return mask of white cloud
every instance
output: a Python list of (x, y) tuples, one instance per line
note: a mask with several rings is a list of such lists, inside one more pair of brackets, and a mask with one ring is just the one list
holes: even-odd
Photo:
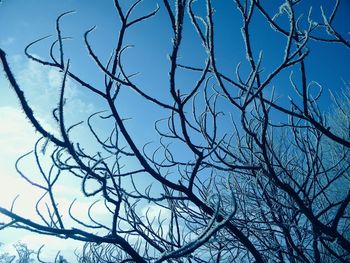
[(158, 216), (161, 220), (169, 220), (171, 215), (170, 210), (157, 205), (145, 205), (142, 209), (142, 215), (145, 216), (147, 215), (149, 219), (158, 219)]
[[(5, 106), (0, 108), (0, 119), (2, 124), (0, 128), (0, 206), (9, 208), (14, 198), (20, 193), (20, 196), (16, 203), (16, 211), (20, 211), (20, 215), (25, 215), (29, 217), (36, 217), (35, 208), (35, 203), (43, 192), (32, 186), (21, 177), (17, 172), (15, 168), (15, 163), (18, 158), (24, 154), (32, 150), (36, 141), (40, 137), (26, 118), (21, 110), (13, 107)], [(63, 174), (62, 178), (55, 187), (54, 191), (57, 195), (57, 200), (65, 211), (67, 211), (72, 199), (82, 196), (79, 182), (66, 174)], [(25, 174), (35, 182), (41, 182), (42, 178), (38, 172), (33, 158), (30, 157), (22, 162), (20, 166)], [(94, 213), (97, 218), (106, 221), (106, 210), (101, 202), (94, 206)], [(78, 212), (83, 212), (86, 216), (90, 203), (81, 201), (77, 201)], [(50, 131), (55, 131), (52, 127), (44, 121), (40, 120), (43, 126)], [(50, 166), (50, 163), (43, 163), (44, 166)]]
[(95, 108), (93, 104), (91, 103), (87, 103), (80, 99), (76, 97), (74, 97), (70, 100), (68, 100), (68, 102), (65, 113), (66, 112), (68, 114), (74, 114), (78, 113), (85, 114), (83, 113), (89, 114), (93, 113), (95, 110)]
[(13, 63), (19, 63), (23, 61), (23, 56), (19, 54), (15, 54), (10, 57), (10, 61)]
[(45, 76), (44, 67), (41, 65), (31, 60), (29, 60), (29, 61), (20, 65), (23, 66), (20, 70), (16, 75), (17, 75), (17, 79), (21, 85), (25, 87), (27, 89), (31, 88), (32, 91), (38, 88), (38, 83), (44, 84)]
[[(0, 127), (0, 189), (0, 206), (9, 208), (12, 202), (17, 195), (20, 195), (16, 203), (16, 211), (19, 211), (21, 215), (25, 215), (29, 217), (35, 216), (35, 204), (38, 198), (41, 196), (42, 192), (32, 186), (21, 177), (17, 172), (15, 168), (15, 164), (17, 159), (24, 154), (32, 150), (35, 143), (39, 136), (35, 132), (33, 127), (25, 117), (21, 110), (11, 107), (6, 106), (4, 107), (0, 107), (0, 119), (2, 124)], [(21, 166), (25, 175), (31, 178), (38, 174), (35, 165), (32, 160), (28, 160), (26, 163), (25, 160)], [(36, 176), (33, 180), (40, 182), (40, 177)], [(44, 126), (48, 126), (45, 122)]]
[[(86, 223), (92, 225), (96, 225), (89, 219), (89, 209), (92, 205), (90, 212), (91, 217), (97, 222), (110, 228), (112, 222), (112, 218), (111, 214), (107, 209), (102, 201), (94, 203), (98, 199), (88, 198), (89, 199), (83, 198), (77, 198), (77, 200), (75, 201), (71, 211), (74, 217)], [(74, 199), (72, 198), (57, 198), (61, 211), (65, 211), (64, 214), (65, 214), (64, 219), (67, 226), (71, 227), (80, 228), (84, 230), (91, 231), (91, 229), (86, 229), (82, 226), (73, 221), (68, 214), (69, 207)], [(99, 230), (100, 234), (102, 233), (101, 231), (105, 232), (107, 230)], [(108, 234), (107, 232), (104, 234)]]
[(15, 42), (15, 38), (14, 38), (10, 36), (6, 38), (2, 41), (1, 40), (1, 45), (7, 46), (13, 44)]
[(148, 217), (149, 222), (153, 222), (151, 228), (152, 226), (155, 230), (156, 229), (161, 226), (163, 238), (166, 238), (169, 232), (169, 226), (171, 214), (170, 210), (157, 205), (152, 204), (154, 205), (145, 205), (141, 210), (141, 214), (146, 217)]
[[(39, 136), (18, 105), (15, 106), (0, 106), (0, 152), (0, 206), (9, 209), (14, 198), (20, 194), (15, 206), (15, 211), (21, 215), (39, 222), (35, 209), (36, 202), (43, 192), (33, 187), (18, 174), (15, 169), (15, 162), (19, 156), (32, 150), (35, 143)], [(29, 103), (40, 122), (48, 131), (55, 133), (56, 128), (52, 118), (51, 109), (57, 105), (63, 73), (51, 68), (44, 67), (32, 61), (27, 61), (20, 55), (14, 55), (10, 58), (18, 81), (28, 99)], [(51, 261), (59, 249), (70, 262), (75, 262), (74, 249), (79, 244), (65, 240), (33, 234), (27, 234), (23, 236), (16, 236), (16, 242), (19, 240), (29, 245), (33, 249), (37, 249), (43, 244), (47, 244), (43, 251), (44, 259)], [(80, 192), (80, 185), (75, 183), (76, 189), (71, 182), (67, 183), (72, 177), (63, 177), (54, 190), (57, 195), (57, 201), (64, 214), (68, 226), (74, 224), (66, 213), (71, 202)], [(78, 118), (80, 113), (86, 113), (93, 112), (94, 108), (93, 104), (84, 102), (72, 81), (68, 81), (66, 93), (67, 102), (66, 115), (72, 114)], [(102, 202), (94, 205), (93, 216), (104, 224), (110, 225), (110, 215)], [(74, 211), (76, 216), (86, 219), (91, 200), (78, 199)], [(28, 160), (24, 167), (27, 176), (39, 181), (40, 175), (37, 171), (34, 160)], [(2, 230), (0, 241), (10, 246), (14, 236), (5, 234)], [(9, 105), (9, 101), (4, 99), (2, 105)], [(0, 223), (5, 217), (0, 216)]]
[(4, 107), (0, 107), (0, 118), (1, 122), (0, 131), (0, 161), (6, 159), (13, 156), (14, 154), (23, 153), (31, 148), (37, 137), (32, 126), (21, 111), (13, 107), (6, 106)]
[(62, 83), (63, 76), (62, 75), (60, 72), (52, 68), (48, 71), (48, 75), (49, 85), (51, 87), (59, 87)]
[[(20, 197), (15, 207), (23, 214), (27, 212), (32, 214), (34, 213), (29, 210), (30, 204), (35, 204), (36, 198), (41, 194), (34, 189), (28, 190), (30, 186), (20, 176), (15, 169), (15, 163), (18, 157), (30, 151), (38, 137), (33, 128), (25, 118), (23, 113), (19, 110), (12, 107), (0, 107), (0, 117), (2, 124), (0, 127), (0, 165), (1, 169), (0, 178), (1, 183), (0, 186), (0, 206), (9, 207), (16, 196), (20, 193)], [(27, 173), (33, 173), (33, 165), (25, 168)]]
[(141, 210), (141, 212), (142, 216), (147, 217), (148, 217), (150, 221), (154, 220), (154, 223), (157, 224), (161, 221), (164, 226), (166, 226), (169, 222), (171, 214), (170, 210), (160, 206), (156, 205), (152, 204), (154, 205), (145, 205)]
[[(20, 85), (23, 89), (30, 103), (35, 104), (35, 110), (45, 117), (46, 117), (46, 121), (53, 119), (47, 115), (47, 112), (51, 112), (54, 107), (56, 107), (59, 101), (60, 91), (63, 78), (63, 72), (62, 72), (56, 68), (44, 66), (34, 61), (30, 60), (24, 63), (16, 63), (16, 61), (20, 62), (20, 58), (16, 57), (13, 60), (18, 69), (17, 78)], [(81, 99), (81, 94), (78, 90), (78, 88), (72, 80), (68, 78), (66, 83), (65, 98), (67, 99), (66, 114), (87, 113), (91, 113), (94, 111), (94, 107), (92, 103), (87, 103)], [(39, 55), (31, 54), (35, 57), (41, 59)]]

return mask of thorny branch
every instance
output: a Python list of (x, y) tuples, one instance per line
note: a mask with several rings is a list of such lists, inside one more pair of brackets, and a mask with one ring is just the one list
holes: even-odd
[[(311, 6), (305, 20), (297, 7), (303, 0), (285, 0), (275, 9), (267, 1), (247, 0), (235, 0), (231, 5), (241, 23), (241, 37), (246, 60), (236, 65), (236, 74), (228, 75), (219, 58), (222, 46), (216, 37), (220, 30), (220, 10), (216, 1), (164, 0), (152, 10), (143, 12), (143, 0), (136, 0), (128, 7), (122, 1), (114, 0), (114, 8), (119, 21), (115, 46), (106, 64), (89, 41), (94, 27), (85, 32), (84, 39), (88, 54), (104, 77), (104, 81), (98, 88), (84, 80), (85, 76), (74, 73), (65, 50), (65, 37), (61, 22), (71, 11), (61, 14), (56, 20), (56, 37), (49, 49), (50, 60), (41, 59), (30, 53), (30, 48), (49, 37), (41, 38), (30, 43), (25, 49), (27, 58), (46, 67), (58, 69), (63, 76), (57, 106), (52, 112), (53, 120), (59, 127), (58, 136), (41, 124), (9, 64), (5, 51), (0, 49), (0, 57), (2, 68), (18, 99), (24, 113), (41, 137), (32, 151), (20, 157), (16, 163), (16, 171), (27, 182), (42, 193), (34, 208), (39, 219), (27, 218), (15, 210), (16, 198), (10, 209), (0, 207), (0, 213), (9, 220), (0, 223), (0, 230), (7, 228), (20, 228), (41, 234), (74, 239), (86, 242), (79, 260), (83, 262), (329, 262), (347, 262), (350, 256), (349, 221), (349, 162), (350, 92), (345, 93), (343, 101), (333, 98), (337, 111), (333, 119), (325, 115), (319, 104), (323, 89), (317, 80), (310, 80), (307, 59), (312, 55), (310, 43), (340, 44), (349, 49), (349, 40), (337, 30), (337, 15), (343, 1), (337, 0), (330, 11), (320, 7), (321, 21), (314, 21)], [(167, 96), (150, 95), (135, 74), (128, 74), (128, 67), (126, 35), (141, 24), (165, 14), (171, 34), (171, 46), (169, 50)], [(131, 90), (145, 102), (163, 112), (155, 123), (145, 123), (158, 134), (158, 143), (140, 145), (118, 104), (123, 95), (122, 90)], [(86, 127), (83, 120), (71, 125), (66, 117), (66, 91), (68, 80), (74, 81), (85, 92), (91, 93), (104, 103), (104, 109), (88, 116)], [(264, 50), (257, 50), (254, 40), (253, 22), (262, 18), (275, 34), (284, 40), (284, 48), (273, 68), (268, 72), (262, 67), (267, 59)], [(79, 179), (82, 194), (90, 201), (86, 219), (78, 216), (79, 199), (73, 198), (67, 212), (61, 208), (55, 192), (63, 177)], [(184, 47), (189, 27), (197, 34), (198, 48), (203, 49), (205, 55), (200, 66), (186, 65), (180, 57), (188, 55)], [(288, 102), (275, 98), (276, 78), (287, 72), (290, 77), (289, 90), (285, 82), (277, 89), (287, 90)], [(74, 135), (74, 131), (85, 127), (96, 144), (94, 153), (84, 148), (81, 138)], [(38, 177), (33, 177), (20, 166), (32, 154), (38, 170)], [(180, 77), (182, 73), (193, 74), (194, 83), (183, 85)], [(100, 204), (104, 209), (108, 222), (94, 215)], [(43, 165), (45, 158), (50, 160), (50, 169)], [(243, 63), (248, 69), (243, 75), (241, 67)], [(282, 17), (287, 19), (288, 23), (279, 22)], [(336, 127), (339, 122), (343, 124), (342, 128)]]

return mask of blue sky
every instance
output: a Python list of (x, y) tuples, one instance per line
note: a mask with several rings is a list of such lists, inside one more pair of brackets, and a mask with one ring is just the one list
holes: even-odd
[[(3, 0), (0, 6), (0, 46), (7, 54), (12, 67), (38, 117), (50, 130), (55, 131), (50, 114), (50, 109), (57, 104), (59, 86), (62, 74), (53, 69), (44, 68), (26, 59), (23, 50), (27, 44), (43, 36), (55, 34), (55, 18), (63, 12), (72, 10), (77, 12), (62, 19), (62, 35), (74, 38), (65, 42), (66, 58), (71, 58), (71, 69), (90, 83), (103, 87), (103, 76), (89, 56), (83, 42), (83, 33), (94, 25), (98, 26), (90, 37), (92, 46), (102, 61), (106, 61), (114, 46), (119, 23), (114, 8), (113, 1), (43, 0)], [(171, 32), (164, 8), (160, 2), (161, 8), (157, 16), (131, 30), (127, 35), (125, 43), (136, 45), (125, 53), (125, 68), (130, 73), (141, 72), (135, 78), (135, 83), (140, 84), (145, 92), (158, 98), (163, 101), (169, 100), (170, 96), (167, 85), (169, 64), (167, 56), (171, 51)], [(17, 176), (14, 167), (14, 163), (17, 157), (31, 149), (37, 136), (23, 116), (16, 99), (3, 74), (0, 74), (0, 116), (2, 124), (0, 128), (0, 165), (1, 169), (0, 205), (8, 205), (10, 201), (18, 192), (22, 192), (24, 197), (20, 209), (28, 207), (28, 203), (34, 199), (26, 200), (27, 186)], [(343, 81), (350, 80), (350, 52), (344, 47), (337, 44), (327, 45), (326, 49), (323, 44), (316, 46), (310, 41), (310, 55), (306, 60), (309, 80), (317, 80), (325, 89), (322, 106), (326, 111), (329, 105), (328, 88), (337, 93), (343, 86)], [(242, 61), (242, 73), (246, 75), (248, 63), (245, 58), (240, 30), (241, 24), (238, 10), (231, 7), (232, 1), (214, 1), (216, 10), (215, 21), (218, 29), (216, 33), (217, 49), (217, 57), (220, 70), (227, 75), (234, 75), (237, 64)], [(119, 101), (118, 107), (124, 117), (132, 117), (128, 125), (138, 144), (146, 143), (155, 136), (153, 121), (167, 116), (154, 105), (145, 104), (144, 100), (137, 96), (132, 92), (122, 90), (123, 99)], [(264, 23), (261, 15), (253, 25), (251, 34), (254, 41), (254, 56), (258, 55), (259, 51), (263, 50), (263, 68), (267, 74), (280, 60), (283, 49), (280, 45), (285, 42)], [(71, 121), (83, 118), (96, 111), (104, 109), (103, 102), (70, 81), (68, 94), (69, 100), (66, 112)], [(185, 38), (180, 54), (181, 63), (200, 67), (204, 65), (205, 53), (193, 28), (187, 18), (185, 22)], [(347, 22), (350, 11), (350, 1), (343, 1), (334, 25), (340, 32), (348, 33), (350, 29)], [(287, 71), (272, 82), (276, 89), (277, 96), (286, 101), (291, 89), (288, 79), (291, 71)], [(14, 235), (7, 232), (0, 232), (0, 242), (10, 243), (19, 240), (27, 241), (34, 238), (32, 234), (22, 233)], [(31, 52), (43, 58), (47, 58), (50, 45), (50, 38), (32, 48)], [(194, 75), (184, 71), (177, 80), (183, 91), (196, 80)], [(157, 0), (148, 0), (142, 4), (138, 12), (143, 13), (153, 10), (156, 6)], [(316, 4), (321, 2), (329, 14), (330, 1), (310, 1)], [(313, 8), (314, 19), (320, 20), (320, 8)], [(34, 244), (49, 243), (46, 239), (38, 239)], [(301, 12), (308, 13), (304, 6), (300, 6)], [(47, 249), (56, 250), (57, 245)], [(65, 190), (61, 188), (62, 198)], [(276, 6), (269, 7), (276, 10)], [(65, 189), (69, 189), (69, 182)], [(132, 1), (124, 1), (128, 4)]]

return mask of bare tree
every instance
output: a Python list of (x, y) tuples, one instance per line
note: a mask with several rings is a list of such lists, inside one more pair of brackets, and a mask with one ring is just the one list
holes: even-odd
[[(66, 56), (61, 20), (71, 12), (60, 15), (56, 21), (56, 39), (50, 47), (50, 58), (46, 60), (32, 55), (29, 49), (44, 38), (31, 42), (24, 51), (28, 58), (42, 65), (60, 70), (63, 76), (58, 105), (52, 112), (52, 119), (59, 128), (59, 134), (55, 134), (40, 123), (9, 65), (4, 51), (0, 49), (0, 57), (4, 72), (13, 88), (28, 119), (42, 137), (36, 144), (33, 151), (19, 158), (16, 165), (19, 174), (33, 186), (44, 192), (35, 209), (41, 221), (21, 216), (13, 209), (0, 207), (0, 213), (8, 218), (0, 227), (22, 228), (41, 234), (85, 241), (84, 250), (78, 256), (80, 262), (337, 262), (346, 262), (350, 260), (349, 204), (350, 200), (349, 177), (349, 107), (344, 107), (345, 102), (334, 100), (343, 128), (339, 130), (319, 103), (324, 90), (319, 83), (308, 77), (307, 61), (313, 46), (320, 48), (329, 45), (341, 45), (346, 49), (350, 48), (350, 41), (336, 27), (334, 22), (343, 2), (336, 1), (331, 9), (318, 8), (321, 19), (313, 18), (314, 10), (307, 1), (295, 0), (279, 1), (278, 7), (268, 1), (231, 1), (232, 12), (238, 9), (241, 24), (232, 23), (232, 27), (241, 27), (242, 48), (247, 60), (237, 65), (235, 74), (225, 74), (220, 63), (218, 46), (233, 44), (218, 42), (216, 35), (225, 30), (215, 25), (221, 11), (214, 12), (218, 1), (164, 0), (152, 11), (139, 15), (142, 1), (136, 1), (128, 7), (115, 0), (114, 5), (120, 22), (115, 47), (107, 63), (100, 58), (90, 41), (94, 28), (85, 32), (84, 39), (88, 54), (105, 77), (105, 81), (97, 86), (90, 84), (70, 68), (70, 61)], [(126, 34), (139, 25), (156, 16), (160, 12), (166, 13), (172, 36), (168, 70), (168, 96), (163, 97), (148, 93), (132, 72), (128, 72)], [(109, 212), (110, 222), (106, 223), (94, 217), (95, 202), (91, 201), (87, 222), (76, 216), (73, 199), (67, 217), (57, 204), (55, 193), (56, 186), (63, 176), (78, 178), (84, 195), (92, 199), (98, 195)], [(157, 142), (152, 138), (152, 145), (139, 143), (118, 106), (123, 97), (123, 90), (130, 90), (159, 113), (158, 121), (146, 124), (148, 129), (155, 129), (158, 135)], [(85, 122), (71, 123), (65, 119), (66, 97), (65, 93), (68, 79), (104, 102), (105, 110), (90, 115)], [(264, 70), (265, 54), (254, 45), (254, 25), (257, 21), (266, 23), (284, 46), (273, 67)], [(183, 31), (190, 27), (195, 29), (206, 57), (189, 65), (182, 63), (183, 43), (188, 35)], [(44, 183), (42, 183), (23, 172), (20, 163), (32, 154)], [(86, 149), (75, 131), (88, 129), (97, 144), (93, 152)], [(196, 81), (183, 84), (180, 74), (190, 74)], [(287, 100), (276, 97), (273, 85), (285, 92)], [(290, 75), (289, 83), (278, 84), (280, 75)], [(51, 159), (51, 167), (46, 170), (41, 162), (46, 158)], [(47, 205), (41, 210), (42, 201)]]

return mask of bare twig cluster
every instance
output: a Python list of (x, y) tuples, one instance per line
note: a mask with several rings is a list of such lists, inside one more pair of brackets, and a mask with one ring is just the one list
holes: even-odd
[[(343, 106), (346, 101), (334, 100), (342, 121), (348, 125), (344, 129), (334, 128), (318, 103), (323, 87), (309, 78), (306, 61), (310, 53), (310, 43), (340, 44), (349, 49), (349, 40), (338, 31), (334, 24), (341, 1), (337, 0), (331, 12), (320, 8), (322, 20), (314, 21), (312, 8), (303, 18), (297, 8), (306, 1), (296, 0), (281, 1), (278, 11), (268, 7), (268, 1), (232, 1), (232, 13), (238, 8), (241, 24), (241, 34), (247, 69), (243, 70), (236, 64), (236, 74), (228, 75), (221, 70), (216, 35), (221, 29), (216, 26), (216, 18), (221, 14), (215, 10), (216, 1), (164, 0), (154, 10), (139, 16), (134, 16), (143, 0), (137, 0), (127, 8), (121, 5), (122, 1), (114, 0), (114, 6), (120, 22), (116, 44), (108, 63), (104, 63), (90, 42), (94, 28), (89, 29), (84, 35), (85, 45), (91, 58), (105, 77), (104, 83), (98, 87), (87, 82), (70, 68), (70, 61), (66, 58), (61, 20), (71, 11), (60, 15), (56, 21), (56, 39), (50, 47), (50, 60), (44, 60), (31, 54), (29, 48), (45, 38), (30, 43), (25, 50), (27, 57), (40, 64), (60, 70), (63, 76), (58, 105), (52, 112), (52, 118), (59, 128), (59, 135), (51, 134), (37, 119), (10, 67), (4, 51), (0, 49), (0, 57), (3, 69), (17, 96), (24, 112), (42, 138), (37, 141), (33, 151), (19, 158), (16, 165), (18, 173), (34, 187), (41, 189), (43, 193), (35, 209), (41, 221), (21, 216), (14, 209), (0, 208), (0, 213), (8, 217), (9, 221), (0, 224), (0, 228), (22, 228), (42, 234), (85, 241), (84, 251), (79, 255), (80, 262), (336, 262), (348, 262), (350, 258), (349, 204), (350, 200), (349, 177), (349, 109)], [(160, 12), (166, 13), (171, 30), (172, 42), (169, 58), (168, 99), (148, 94), (126, 69), (127, 60), (122, 58), (126, 49), (125, 38), (130, 29), (156, 16)], [(157, 131), (159, 142), (155, 151), (136, 142), (117, 106), (123, 89), (130, 89), (148, 103), (162, 110), (167, 117), (147, 125)], [(105, 103), (105, 111), (95, 113), (87, 118), (87, 127), (98, 145), (95, 154), (85, 150), (71, 133), (83, 124), (68, 124), (65, 118), (65, 94), (67, 78), (73, 81)], [(110, 222), (106, 224), (94, 217), (95, 202), (90, 204), (88, 222), (74, 214), (74, 199), (69, 210), (69, 219), (75, 223), (70, 227), (57, 204), (55, 188), (63, 174), (80, 179), (82, 193), (87, 197), (100, 196), (109, 214)], [(252, 31), (255, 18), (263, 19), (284, 43), (284, 52), (269, 73), (263, 69), (264, 53), (255, 48)], [(180, 60), (185, 27), (192, 26), (195, 30), (207, 57), (202, 65), (184, 65)], [(33, 155), (44, 183), (38, 183), (22, 171), (20, 163), (29, 155)], [(272, 86), (280, 75), (290, 73), (287, 103), (278, 99)], [(181, 86), (178, 75), (182, 72), (190, 73), (198, 79), (191, 88)], [(108, 136), (100, 134), (97, 122), (108, 123)], [(51, 160), (51, 167), (47, 172), (41, 163), (45, 155)], [(156, 216), (152, 212), (153, 207), (157, 209)], [(128, 166), (130, 160), (137, 165)], [(40, 205), (45, 201), (45, 209)]]

